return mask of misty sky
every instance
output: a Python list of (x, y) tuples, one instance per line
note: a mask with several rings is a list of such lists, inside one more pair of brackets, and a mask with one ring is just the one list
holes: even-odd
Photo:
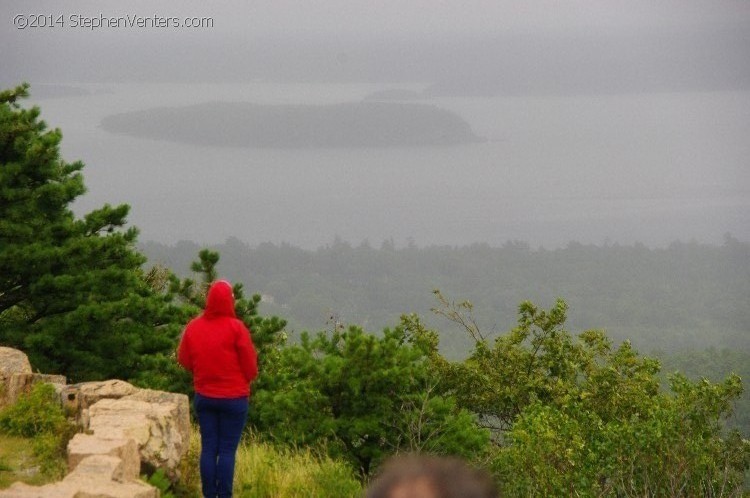
[(491, 33), (506, 32), (523, 33), (575, 31), (586, 30), (627, 32), (656, 29), (696, 29), (702, 26), (725, 27), (747, 24), (750, 19), (750, 7), (745, 0), (566, 0), (469, 0), (462, 2), (439, 0), (400, 0), (250, 1), (228, 0), (217, 2), (189, 0), (164, 0), (155, 5), (153, 1), (73, 0), (7, 0), (3, 2), (5, 36), (9, 31), (10, 13), (103, 13), (107, 15), (138, 14), (146, 16), (153, 14), (213, 16), (216, 20), (216, 33), (223, 35), (238, 33), (251, 37), (257, 34), (283, 34), (287, 36), (302, 33), (347, 33), (382, 36), (406, 34), (471, 33)]
[[(750, 3), (745, 0), (612, 0), (450, 1), (421, 0), (231, 1), (137, 1), (3, 0), (2, 7), (0, 78), (5, 85), (24, 79), (36, 82), (139, 81), (314, 80), (336, 78), (352, 81), (422, 81), (439, 79), (456, 66), (480, 73), (498, 65), (527, 74), (528, 78), (558, 75), (605, 64), (617, 59), (631, 71), (648, 71), (676, 60), (682, 66), (699, 65), (691, 71), (719, 72), (734, 85), (747, 86), (750, 75), (747, 53), (750, 42)], [(196, 16), (213, 18), (213, 29), (92, 29), (70, 27), (69, 16)], [(19, 14), (64, 15), (67, 27), (15, 29), (12, 18)], [(554, 70), (555, 61), (560, 61), (566, 71)]]

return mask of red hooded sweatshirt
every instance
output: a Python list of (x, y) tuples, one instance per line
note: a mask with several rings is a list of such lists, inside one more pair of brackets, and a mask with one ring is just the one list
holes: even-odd
[(257, 375), (257, 354), (251, 339), (250, 333), (242, 321), (236, 318), (234, 307), (234, 299), (231, 286), (227, 281), (221, 280), (213, 283), (209, 289), (204, 312), (188, 324), (183, 334), (178, 351), (178, 360), (181, 365), (192, 372), (195, 392), (208, 397), (221, 398), (234, 398), (250, 395), (249, 385)]

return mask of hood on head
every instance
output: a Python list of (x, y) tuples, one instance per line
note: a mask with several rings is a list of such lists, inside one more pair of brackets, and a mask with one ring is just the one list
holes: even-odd
[(234, 307), (235, 303), (231, 284), (225, 280), (219, 280), (211, 284), (208, 292), (205, 309), (203, 315), (210, 318), (212, 317), (225, 316), (236, 318)]

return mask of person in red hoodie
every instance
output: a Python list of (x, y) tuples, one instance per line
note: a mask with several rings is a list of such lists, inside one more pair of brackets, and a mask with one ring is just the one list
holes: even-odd
[(210, 286), (204, 312), (189, 322), (182, 336), (178, 350), (178, 362), (192, 373), (195, 393), (194, 404), (200, 429), (202, 447), (200, 459), (200, 468), (203, 496), (207, 498), (232, 497), (234, 470), (236, 452), (247, 417), (250, 384), (258, 374), (257, 355), (250, 333), (242, 321), (236, 317), (233, 292), (230, 283), (220, 279)]

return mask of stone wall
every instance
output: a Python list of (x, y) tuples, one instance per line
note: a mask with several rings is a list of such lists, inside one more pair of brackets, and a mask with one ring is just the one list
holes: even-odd
[(190, 424), (188, 399), (186, 395), (137, 388), (122, 380), (113, 380), (67, 385), (64, 377), (34, 374), (25, 353), (14, 349), (0, 347), (0, 408), (12, 404), (37, 382), (49, 382), (55, 386), (67, 415), (81, 429), (68, 444), (68, 473), (62, 481), (42, 486), (33, 486), (17, 483), (0, 492), (0, 498), (43, 498), (47, 497), (74, 498), (158, 498), (158, 490), (138, 479), (142, 468), (150, 470), (161, 469), (173, 480), (179, 479), (179, 464), (189, 447)]

